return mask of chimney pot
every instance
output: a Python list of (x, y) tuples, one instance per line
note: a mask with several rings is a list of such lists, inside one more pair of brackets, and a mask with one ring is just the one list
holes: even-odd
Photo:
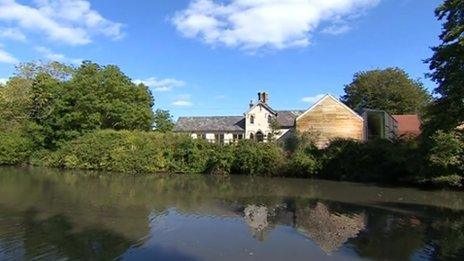
[(265, 92), (264, 92), (260, 95), (262, 95), (262, 102), (266, 104), (267, 104), (268, 100), (268, 94)]

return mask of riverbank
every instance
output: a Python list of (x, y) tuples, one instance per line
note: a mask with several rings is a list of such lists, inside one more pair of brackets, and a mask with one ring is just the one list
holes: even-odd
[[(449, 160), (450, 155), (442, 152), (449, 149), (440, 142), (433, 154), (424, 154), (416, 139), (394, 141), (379, 140), (362, 143), (350, 140), (335, 140), (326, 149), (317, 149), (311, 142), (310, 137), (296, 136), (284, 143), (273, 142), (262, 143), (246, 140), (230, 145), (213, 144), (202, 140), (195, 140), (185, 135), (151, 132), (102, 130), (89, 133), (67, 142), (62, 142), (57, 150), (32, 149), (21, 151), (28, 142), (20, 142), (13, 146), (4, 146), (5, 140), (0, 141), (0, 147), (8, 148), (0, 158), (1, 165), (19, 165), (23, 164), (68, 169), (79, 169), (127, 173), (137, 175), (159, 173), (206, 174), (223, 175), (236, 174), (258, 176), (311, 178), (374, 183), (391, 185), (426, 186), (460, 189), (462, 177), (437, 164), (441, 160)], [(446, 136), (444, 141), (449, 142)]]

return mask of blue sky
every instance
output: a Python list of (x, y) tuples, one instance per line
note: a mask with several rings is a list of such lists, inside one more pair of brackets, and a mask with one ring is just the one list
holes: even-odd
[(270, 103), (276, 109), (307, 109), (319, 94), (329, 93), (339, 96), (343, 95), (343, 86), (351, 81), (354, 73), (363, 70), (396, 66), (403, 68), (414, 78), (421, 78), (428, 89), (434, 89), (434, 84), (423, 77), (429, 68), (422, 61), (431, 56), (430, 47), (438, 44), (440, 24), (435, 18), (433, 11), (440, 4), (440, 0), (209, 0), (131, 1), (39, 0), (30, 1), (0, 0), (0, 78), (5, 79), (12, 75), (15, 63), (34, 60), (55, 60), (77, 64), (84, 59), (104, 64), (116, 64), (136, 82), (144, 82), (152, 89), (155, 100), (155, 108), (169, 109), (175, 117), (187, 115), (239, 115), (245, 111), (251, 99), (256, 99), (257, 91), (267, 91), (270, 95)]

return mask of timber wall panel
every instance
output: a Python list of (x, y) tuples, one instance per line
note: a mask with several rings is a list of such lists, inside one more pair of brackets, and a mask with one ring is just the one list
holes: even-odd
[(348, 109), (332, 99), (325, 99), (314, 107), (311, 111), (305, 113), (296, 121), (296, 128), (300, 133), (308, 132), (312, 133), (316, 138), (316, 145), (320, 147), (324, 147), (332, 140), (338, 138), (345, 138), (359, 140), (363, 140), (363, 120), (355, 115)]

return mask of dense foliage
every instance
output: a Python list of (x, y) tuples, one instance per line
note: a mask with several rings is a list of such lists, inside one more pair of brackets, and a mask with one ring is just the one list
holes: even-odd
[(174, 122), (172, 118), (172, 115), (166, 110), (157, 109), (154, 114), (154, 129), (157, 131), (165, 133), (168, 132), (172, 131), (174, 127)]
[(165, 134), (156, 132), (126, 131), (103, 130), (90, 133), (63, 144), (57, 151), (40, 156), (36, 161), (46, 166), (122, 172), (131, 173), (152, 173), (165, 172), (227, 174), (232, 173), (258, 175), (278, 175), (283, 163), (283, 154), (280, 148), (273, 144), (256, 143), (249, 141), (244, 141), (236, 145), (227, 146), (209, 143), (203, 140), (194, 140), (186, 135), (172, 134)]
[(392, 114), (415, 114), (421, 112), (430, 100), (430, 96), (421, 82), (411, 79), (407, 73), (403, 70), (398, 68), (388, 68), (384, 70), (375, 70), (356, 73), (352, 82), (345, 86), (345, 94), (342, 98), (342, 101), (355, 110), (365, 108), (385, 110)]
[(0, 104), (3, 109), (0, 115), (0, 124), (9, 125), (13, 122), (28, 122), (38, 124), (40, 137), (35, 140), (41, 140), (44, 148), (56, 148), (60, 142), (73, 139), (84, 133), (99, 129), (107, 129), (150, 130), (153, 122), (153, 113), (151, 108), (153, 104), (153, 98), (145, 85), (136, 85), (115, 66), (102, 66), (89, 62), (85, 62), (79, 67), (74, 69), (55, 63), (42, 65), (26, 64), (19, 67), (17, 75), (11, 78), (0, 91)]
[(461, 0), (446, 0), (436, 11), (436, 15), (438, 19), (444, 21), (442, 32), (440, 36), (441, 44), (433, 48), (434, 54), (428, 61), (431, 71), (429, 77), (439, 85), (434, 91), (438, 96), (430, 106), (427, 115), (425, 129), (427, 135), (431, 135), (438, 130), (451, 131), (459, 125), (464, 123), (464, 2)]

